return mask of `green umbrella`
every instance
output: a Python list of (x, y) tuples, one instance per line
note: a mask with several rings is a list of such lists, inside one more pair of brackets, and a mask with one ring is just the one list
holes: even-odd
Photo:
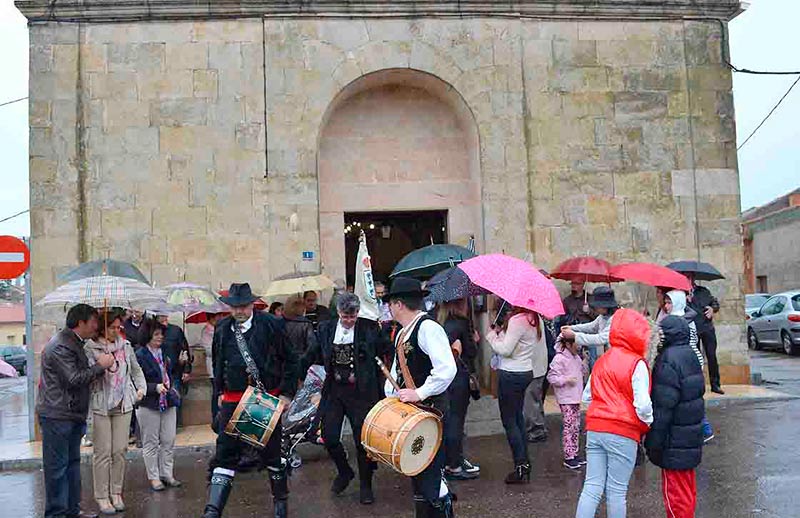
[(449, 244), (434, 244), (412, 251), (401, 259), (395, 267), (390, 276), (392, 278), (399, 276), (413, 277), (423, 279), (432, 277), (437, 273), (476, 256), (476, 254), (465, 247)]

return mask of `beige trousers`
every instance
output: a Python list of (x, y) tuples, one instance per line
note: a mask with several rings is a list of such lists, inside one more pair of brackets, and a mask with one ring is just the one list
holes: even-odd
[(106, 416), (98, 414), (93, 414), (93, 427), (92, 431), (93, 449), (93, 482), (95, 499), (109, 499), (111, 495), (122, 495), (126, 463), (126, 455), (131, 417), (131, 412), (126, 413), (112, 413)]
[(172, 407), (163, 412), (141, 407), (137, 411), (137, 417), (140, 428), (143, 448), (143, 457), (148, 480), (173, 479), (173, 452), (176, 433), (176, 408)]

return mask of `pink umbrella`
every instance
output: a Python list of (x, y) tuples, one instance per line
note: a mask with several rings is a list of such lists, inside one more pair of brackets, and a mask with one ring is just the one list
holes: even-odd
[(18, 370), (11, 365), (4, 361), (5, 360), (0, 359), (0, 378), (7, 377), (15, 378), (19, 376)]
[(565, 313), (560, 295), (552, 282), (548, 279), (534, 266), (520, 259), (500, 254), (490, 254), (476, 257), (463, 262), (456, 267), (464, 271), (473, 283), (491, 292), (505, 300), (508, 304), (529, 309), (538, 313), (549, 319)]

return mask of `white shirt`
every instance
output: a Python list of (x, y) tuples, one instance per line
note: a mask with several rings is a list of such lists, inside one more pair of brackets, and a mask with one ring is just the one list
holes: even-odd
[(593, 321), (588, 323), (571, 325), (570, 329), (575, 332), (575, 343), (581, 346), (592, 346), (597, 347), (601, 346), (608, 347), (610, 331), (613, 316), (607, 315), (600, 315)]
[[(239, 324), (242, 334), (246, 333), (252, 326), (253, 316), (251, 315), (247, 320), (240, 324)], [(236, 322), (235, 318), (231, 326), (231, 329), (235, 332), (237, 324), (237, 320)]]
[[(634, 396), (633, 403), (636, 413), (639, 419), (646, 424), (650, 425), (653, 421), (653, 411), (652, 402), (650, 396), (650, 377), (647, 365), (642, 359), (637, 364), (631, 378), (631, 382)], [(583, 403), (589, 404), (592, 400), (591, 389), (591, 376), (590, 376), (583, 393), (582, 398)]]
[[(451, 351), (449, 340), (443, 328), (436, 322), (432, 320), (425, 320), (419, 324), (418, 341), (420, 347), (425, 354), (429, 356), (432, 364), (432, 369), (424, 384), (415, 390), (421, 401), (445, 392), (454, 378), (457, 370), (455, 360)], [(387, 397), (396, 396), (396, 392), (388, 379), (385, 384), (384, 390)], [(391, 368), (391, 374), (396, 380), (399, 367), (396, 356)]]
[(537, 335), (537, 329), (531, 325), (528, 315), (521, 313), (511, 317), (506, 332), (491, 330), (486, 337), (492, 348), (500, 357), (497, 369), (509, 372), (533, 372), (534, 377), (546, 376), (548, 363), (546, 341), (541, 320), (539, 322), (539, 335)]
[(345, 328), (339, 320), (338, 320), (333, 343), (336, 344), (352, 344), (354, 340), (354, 327), (349, 329)]

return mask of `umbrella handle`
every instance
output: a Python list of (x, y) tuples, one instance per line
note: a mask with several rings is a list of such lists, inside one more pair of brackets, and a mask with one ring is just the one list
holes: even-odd
[(493, 327), (497, 326), (498, 321), (501, 314), (507, 303), (504, 299), (503, 303), (499, 309), (496, 316), (492, 326)]

